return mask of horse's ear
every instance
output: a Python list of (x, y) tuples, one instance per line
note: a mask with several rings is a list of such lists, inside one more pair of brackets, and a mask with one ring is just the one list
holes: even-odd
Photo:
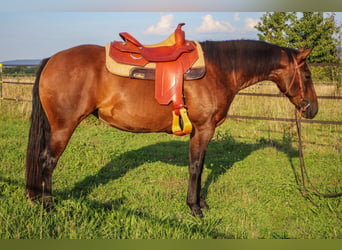
[(302, 48), (299, 48), (298, 51), (299, 53), (297, 55), (297, 61), (299, 62), (303, 61), (309, 56), (313, 49), (313, 48), (306, 49)]

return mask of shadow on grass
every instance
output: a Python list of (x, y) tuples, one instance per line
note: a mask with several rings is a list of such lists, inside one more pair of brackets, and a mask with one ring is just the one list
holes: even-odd
[[(178, 141), (172, 141), (153, 144), (134, 150), (125, 153), (119, 156), (115, 157), (103, 167), (94, 175), (88, 176), (81, 181), (75, 184), (73, 189), (65, 190), (57, 194), (62, 198), (67, 197), (71, 192), (75, 198), (86, 196), (92, 192), (94, 188), (100, 185), (104, 185), (111, 181), (121, 177), (131, 170), (136, 168), (147, 162), (152, 162), (161, 161), (173, 165), (183, 167), (188, 166), (188, 142)], [(290, 141), (281, 141), (269, 140), (262, 138), (257, 143), (251, 144), (235, 141), (233, 137), (229, 136), (224, 136), (219, 139), (213, 140), (209, 145), (205, 163), (207, 169), (212, 169), (203, 186), (203, 193), (206, 194), (211, 184), (215, 182), (220, 176), (225, 174), (235, 163), (243, 160), (255, 151), (265, 147), (273, 147), (287, 155), (292, 165), (292, 158), (298, 155), (297, 150), (292, 147)], [(229, 167), (222, 167), (223, 164)]]
[[(95, 174), (87, 177), (78, 183), (71, 189), (60, 192), (54, 194), (57, 200), (62, 200), (67, 199), (71, 193), (73, 198), (84, 200), (88, 206), (94, 209), (117, 210), (124, 211), (131, 215), (136, 216), (158, 223), (169, 225), (177, 225), (177, 227), (182, 227), (181, 223), (176, 219), (168, 218), (158, 218), (154, 215), (143, 213), (136, 210), (131, 210), (124, 207), (125, 198), (116, 199), (106, 203), (102, 203), (97, 201), (86, 198), (98, 185), (104, 185), (109, 182), (124, 176), (127, 172), (140, 166), (146, 162), (154, 162), (161, 161), (179, 167), (187, 167), (188, 163), (188, 142), (180, 141), (167, 142), (157, 143), (124, 153), (114, 158), (104, 166)], [(210, 173), (203, 185), (203, 195), (205, 197), (211, 184), (215, 183), (218, 178), (223, 175), (237, 162), (243, 160), (255, 151), (265, 147), (273, 147), (286, 154), (291, 162), (293, 157), (297, 157), (297, 151), (291, 146), (291, 142), (286, 140), (280, 141), (261, 139), (256, 143), (247, 144), (249, 143), (237, 142), (232, 136), (221, 136), (216, 138), (209, 144), (206, 160), (206, 168), (211, 169)], [(213, 238), (231, 238), (234, 236), (222, 235), (218, 232), (212, 231), (208, 235)], [(195, 231), (201, 233), (201, 225), (193, 225)], [(221, 167), (222, 164), (229, 167)], [(186, 229), (189, 226), (184, 223)]]
[[(158, 224), (181, 228), (185, 231), (189, 230), (189, 225), (185, 222), (180, 222), (175, 218), (169, 217), (163, 218), (159, 218), (154, 215), (124, 207), (125, 197), (123, 197), (103, 203), (88, 198), (88, 196), (97, 186), (106, 184), (111, 181), (119, 178), (123, 176), (128, 172), (140, 166), (146, 162), (155, 162), (160, 161), (179, 167), (187, 167), (188, 163), (188, 142), (180, 141), (169, 141), (150, 145), (134, 150), (127, 152), (115, 157), (98, 171), (96, 174), (88, 176), (81, 181), (77, 182), (72, 189), (68, 189), (53, 193), (57, 200), (68, 200), (71, 193), (73, 198), (82, 200), (87, 207), (96, 210), (119, 210), (123, 213), (143, 219), (152, 221)], [(255, 143), (245, 143), (236, 141), (233, 137), (224, 135), (217, 135), (213, 141), (209, 144), (206, 160), (206, 168), (211, 169), (210, 173), (203, 184), (203, 193), (205, 197), (209, 188), (218, 178), (226, 173), (235, 163), (243, 160), (255, 151), (265, 147), (273, 147), (287, 155), (292, 166), (292, 158), (297, 157), (297, 150), (291, 147), (291, 141), (278, 141), (262, 139)], [(225, 235), (214, 230), (209, 232), (204, 229), (203, 224), (209, 222), (201, 222), (197, 223), (191, 223), (191, 230), (212, 238), (233, 238), (233, 235)], [(0, 182), (22, 187), (22, 183), (0, 176)]]

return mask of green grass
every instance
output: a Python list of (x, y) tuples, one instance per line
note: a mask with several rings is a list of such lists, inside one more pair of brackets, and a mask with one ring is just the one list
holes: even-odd
[[(295, 174), (299, 174), (299, 165), (295, 127), (293, 123), (246, 120), (229, 120), (219, 127), (208, 149), (203, 177), (203, 188), (210, 210), (204, 211), (205, 219), (193, 218), (185, 203), (188, 178), (188, 137), (177, 137), (165, 134), (136, 134), (123, 132), (106, 126), (90, 118), (83, 122), (76, 130), (54, 173), (54, 192), (55, 210), (47, 214), (41, 206), (30, 207), (24, 196), (24, 164), (29, 124), (27, 112), (29, 106), (12, 102), (1, 101), (0, 109), (0, 239), (204, 239), (220, 238), (255, 239), (342, 239), (342, 216), (341, 198), (329, 199), (312, 196), (310, 200), (302, 196), (295, 181)], [(313, 183), (322, 191), (341, 192), (342, 160), (342, 127), (337, 125), (303, 124), (303, 132), (305, 161)], [(282, 116), (293, 117), (292, 105), (280, 98), (256, 99), (238, 96), (232, 107), (232, 114)], [(332, 101), (322, 101), (319, 119), (341, 120), (342, 110), (330, 106)], [(335, 108), (333, 115), (326, 111)]]

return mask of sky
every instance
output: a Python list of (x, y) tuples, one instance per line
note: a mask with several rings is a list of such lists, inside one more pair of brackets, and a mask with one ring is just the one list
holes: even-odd
[[(265, 12), (270, 10), (264, 6), (264, 11), (259, 11), (260, 5), (256, 5), (254, 0), (254, 7), (250, 5), (240, 6), (242, 3), (247, 4), (253, 0), (226, 1), (218, 0), (202, 1), (167, 0), (157, 2), (162, 4), (151, 5), (154, 1), (144, 0), (145, 6), (141, 5), (142, 1), (138, 0), (123, 1), (103, 0), (92, 1), (88, 0), (32, 0), (28, 1), (16, 0), (6, 1), (0, 0), (0, 22), (1, 26), (0, 39), (0, 62), (8, 60), (23, 59), (40, 59), (48, 57), (61, 50), (82, 44), (94, 44), (103, 45), (114, 40), (120, 40), (118, 33), (125, 31), (130, 33), (144, 44), (153, 44), (165, 39), (176, 27), (178, 23), (185, 22), (183, 29), (186, 33), (186, 38), (190, 40), (220, 40), (243, 39), (258, 39), (257, 31), (254, 27)], [(280, 6), (274, 7), (271, 3), (278, 2), (273, 0), (259, 0), (258, 3), (264, 3), (269, 2), (268, 7), (276, 10), (287, 11)], [(338, 22), (342, 24), (342, 12), (338, 12), (336, 16)], [(190, 5), (189, 2), (196, 2), (197, 6)], [(327, 11), (335, 11), (328, 8)]]

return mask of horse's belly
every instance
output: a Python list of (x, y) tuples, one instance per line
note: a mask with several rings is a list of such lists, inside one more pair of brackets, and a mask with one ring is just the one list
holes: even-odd
[(162, 107), (155, 108), (147, 107), (145, 108), (140, 106), (132, 105), (129, 107), (125, 105), (121, 107), (110, 106), (99, 109), (99, 119), (111, 126), (122, 130), (127, 131), (139, 133), (156, 132), (171, 132), (172, 115), (172, 111), (166, 112), (170, 109), (160, 106)]

